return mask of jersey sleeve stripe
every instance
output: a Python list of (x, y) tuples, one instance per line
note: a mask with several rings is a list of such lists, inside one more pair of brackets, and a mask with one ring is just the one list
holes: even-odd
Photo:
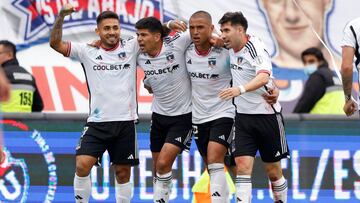
[(255, 47), (251, 41), (248, 41), (248, 42), (250, 46), (253, 50), (255, 54), (254, 53), (255, 57), (257, 56), (257, 52), (255, 48)]
[(266, 73), (270, 75), (270, 71), (266, 70), (260, 70), (256, 73), (258, 74), (262, 73)]
[(63, 56), (68, 57), (70, 56), (71, 48), (71, 42), (67, 42), (68, 47), (67, 45), (67, 51), (65, 55)]
[(251, 48), (247, 43), (245, 46), (247, 48), (248, 48), (250, 54), (253, 59), (255, 59), (255, 56)]

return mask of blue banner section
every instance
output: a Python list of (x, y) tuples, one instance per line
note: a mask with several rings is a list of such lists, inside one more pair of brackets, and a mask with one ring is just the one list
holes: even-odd
[[(300, 149), (306, 156), (313, 157), (320, 156), (317, 152), (321, 152), (323, 149), (340, 150), (345, 150), (354, 151), (359, 150), (360, 136), (351, 136), (315, 135), (311, 135), (311, 136), (304, 134), (299, 135), (291, 134), (287, 136), (288, 144), (291, 149)], [(75, 154), (75, 147), (78, 141), (80, 134), (79, 132), (41, 132), (41, 135), (45, 138), (47, 143), (55, 154)], [(12, 152), (19, 153), (39, 153), (39, 147), (34, 143), (29, 142), (29, 132), (19, 131), (13, 131), (9, 132), (6, 132), (6, 146), (12, 149)], [(150, 141), (149, 133), (138, 133), (138, 143), (139, 149), (149, 149), (149, 139)], [(194, 140), (191, 146), (191, 154), (197, 149)]]

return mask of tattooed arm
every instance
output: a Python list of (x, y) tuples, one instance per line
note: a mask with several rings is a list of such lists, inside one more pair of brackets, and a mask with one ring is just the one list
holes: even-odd
[(342, 48), (342, 60), (341, 71), (343, 86), (345, 97), (346, 100), (343, 109), (347, 116), (349, 116), (353, 114), (356, 110), (356, 104), (351, 98), (352, 89), (353, 75), (353, 61), (355, 52), (355, 48), (346, 46)]
[(76, 10), (74, 8), (72, 5), (68, 4), (67, 4), (65, 5), (64, 5), (54, 23), (53, 30), (52, 28), (50, 39), (50, 46), (55, 50), (60, 53), (64, 55), (67, 55), (68, 53), (68, 43), (63, 41), (62, 40), (62, 28), (65, 16), (69, 15)]

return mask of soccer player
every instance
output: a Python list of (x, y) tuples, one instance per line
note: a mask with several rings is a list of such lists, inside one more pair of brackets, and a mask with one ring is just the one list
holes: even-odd
[[(0, 102), (7, 101), (10, 99), (10, 90), (11, 92), (10, 84), (3, 70), (2, 71), (2, 67), (0, 67)], [(0, 133), (0, 165), (5, 161), (6, 157), (5, 158), (5, 154), (3, 151), (3, 136), (1, 130)], [(1, 52), (0, 54), (1, 56)]]
[(50, 46), (57, 51), (65, 56), (78, 59), (81, 63), (84, 70), (88, 87), (90, 100), (90, 109), (89, 116), (85, 125), (83, 133), (76, 148), (76, 171), (74, 181), (75, 202), (81, 203), (88, 202), (91, 189), (91, 183), (89, 174), (92, 168), (100, 159), (106, 149), (109, 153), (111, 162), (114, 166), (118, 187), (116, 187), (116, 202), (126, 203), (130, 203), (132, 186), (129, 181), (132, 166), (139, 164), (137, 148), (137, 144), (136, 131), (134, 122), (138, 117), (137, 113), (136, 90), (136, 60), (139, 50), (138, 44), (135, 39), (125, 41), (120, 38), (120, 27), (118, 15), (110, 11), (104, 11), (97, 18), (97, 28), (94, 30), (99, 37), (101, 42), (100, 48), (93, 47), (86, 44), (67, 42), (62, 41), (62, 26), (64, 21), (64, 17), (75, 11), (72, 5), (66, 4), (61, 10), (55, 22), (50, 38)]
[(360, 18), (356, 18), (348, 23), (344, 29), (343, 38), (341, 43), (342, 49), (342, 59), (341, 72), (343, 84), (343, 88), (345, 96), (345, 104), (343, 109), (347, 116), (353, 115), (360, 108), (352, 98), (351, 93), (352, 95), (353, 68), (354, 55), (356, 58), (355, 65), (357, 69), (358, 73), (358, 81), (360, 86), (360, 48), (359, 50), (360, 42)]
[(283, 175), (280, 160), (289, 156), (289, 154), (281, 112), (281, 107), (278, 102), (272, 105), (268, 104), (262, 97), (262, 94), (267, 93), (268, 88), (274, 85), (271, 80), (272, 74), (272, 67), (270, 57), (266, 50), (262, 41), (257, 37), (248, 35), (246, 32), (248, 26), (247, 21), (241, 12), (228, 12), (223, 15), (219, 22), (221, 26), (222, 36), (225, 44), (229, 49), (231, 70), (233, 81), (233, 87), (222, 90), (219, 95), (220, 99), (228, 100), (235, 97), (236, 112), (235, 121), (235, 149), (234, 153), (237, 170), (236, 182), (237, 196), (237, 202), (242, 202), (246, 203), (251, 202), (251, 189), (252, 191), (251, 177), (254, 160), (257, 150), (259, 150), (261, 158), (265, 164), (266, 173), (270, 179), (275, 202), (280, 203), (285, 203), (287, 200), (287, 183)]
[(153, 92), (152, 115), (150, 133), (150, 148), (152, 152), (154, 169), (156, 178), (154, 189), (154, 202), (159, 203), (163, 203), (168, 202), (172, 184), (172, 166), (178, 154), (189, 147), (187, 146), (191, 141), (191, 127), (191, 101), (190, 80), (187, 73), (185, 65), (184, 52), (191, 42), (189, 33), (177, 33), (172, 37), (165, 37), (163, 28), (159, 20), (153, 17), (148, 17), (140, 20), (135, 25), (141, 53), (138, 58), (138, 64), (144, 70), (145, 76), (144, 84)]
[(185, 56), (186, 60), (186, 66), (191, 80), (192, 96), (192, 118), (194, 138), (196, 142), (198, 149), (204, 161), (207, 166), (210, 177), (210, 194), (212, 203), (222, 203), (229, 202), (229, 190), (224, 169), (224, 158), (233, 136), (230, 136), (233, 127), (235, 112), (235, 108), (231, 100), (225, 101), (221, 100), (218, 95), (221, 90), (231, 87), (231, 75), (229, 63), (229, 54), (227, 49), (213, 47), (210, 42), (214, 28), (210, 14), (205, 11), (197, 11), (190, 17), (189, 24), (190, 32), (193, 43), (187, 48)]

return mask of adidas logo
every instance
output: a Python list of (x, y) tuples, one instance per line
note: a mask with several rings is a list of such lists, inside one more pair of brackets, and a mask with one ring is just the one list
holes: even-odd
[(217, 191), (215, 192), (210, 196), (222, 197), (221, 196)]
[(225, 136), (223, 135), (222, 135), (218, 137), (220, 138), (218, 139), (225, 140)]
[(95, 58), (98, 60), (102, 60), (102, 56), (100, 55)]
[(154, 201), (157, 203), (165, 203), (165, 201), (162, 197), (161, 199)]
[(187, 64), (192, 64), (192, 62), (190, 58), (187, 62)]
[(275, 157), (276, 157), (280, 156), (280, 152), (278, 150), (276, 154), (275, 153)]
[(126, 159), (134, 159), (134, 158), (133, 154), (129, 154), (131, 155)]
[(182, 141), (181, 137), (177, 137), (176, 139), (175, 137), (175, 140), (181, 143)]
[(150, 60), (148, 60), (144, 63), (147, 64), (151, 64)]
[(83, 199), (80, 195), (76, 195), (75, 198), (77, 200), (82, 200)]

